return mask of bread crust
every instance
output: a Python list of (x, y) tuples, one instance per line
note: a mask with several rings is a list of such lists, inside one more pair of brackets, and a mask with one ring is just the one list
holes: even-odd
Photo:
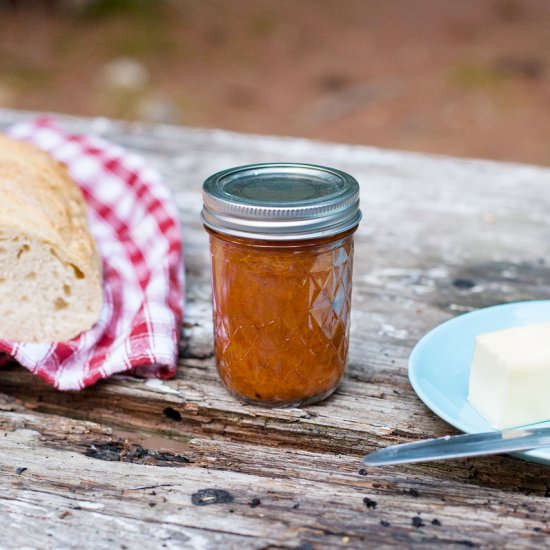
[(86, 207), (82, 192), (69, 175), (65, 166), (54, 159), (47, 153), (26, 142), (18, 141), (0, 134), (0, 224), (16, 227), (22, 231), (44, 240), (54, 246), (59, 257), (68, 263), (72, 263), (88, 276), (95, 279), (100, 278), (99, 262), (96, 247), (88, 227)]

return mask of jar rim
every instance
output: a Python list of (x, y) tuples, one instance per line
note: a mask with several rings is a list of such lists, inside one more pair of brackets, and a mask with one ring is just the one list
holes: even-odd
[(239, 166), (218, 172), (207, 178), (203, 185), (203, 206), (201, 217), (205, 226), (219, 232), (241, 237), (268, 240), (297, 240), (324, 237), (344, 232), (357, 226), (361, 218), (359, 206), (359, 184), (351, 175), (336, 169), (318, 165), (280, 162)]

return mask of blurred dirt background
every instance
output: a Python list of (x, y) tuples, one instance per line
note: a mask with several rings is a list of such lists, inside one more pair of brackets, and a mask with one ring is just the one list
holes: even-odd
[(289, 135), (410, 150), (550, 164), (550, 1), (546, 0), (17, 0), (0, 0), (0, 107), (115, 117), (266, 134)]

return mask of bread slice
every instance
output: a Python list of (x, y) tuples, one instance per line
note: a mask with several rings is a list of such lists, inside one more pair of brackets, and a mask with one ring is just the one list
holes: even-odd
[(93, 326), (98, 319), (102, 303), (102, 281), (100, 264), (94, 242), (87, 225), (86, 208), (81, 191), (72, 180), (64, 166), (46, 153), (29, 144), (0, 135), (0, 338), (24, 342), (55, 342), (69, 340)]

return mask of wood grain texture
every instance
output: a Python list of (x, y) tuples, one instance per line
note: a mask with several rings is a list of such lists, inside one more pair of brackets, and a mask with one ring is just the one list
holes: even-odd
[[(361, 454), (387, 444), (455, 432), (418, 401), (407, 379), (407, 358), (415, 342), (434, 325), (461, 312), (498, 303), (550, 296), (550, 223), (550, 170), (531, 166), (461, 160), (283, 138), (260, 137), (160, 126), (146, 126), (66, 117), (65, 122), (74, 130), (98, 133), (137, 152), (162, 172), (180, 209), (186, 243), (187, 303), (178, 379), (166, 382), (118, 378), (78, 393), (54, 391), (17, 366), (0, 371), (0, 520), (3, 533), (13, 533), (1, 540), (0, 548), (38, 547), (131, 548), (138, 544), (170, 548), (234, 548), (426, 547), (541, 548), (550, 543), (550, 477), (548, 468), (507, 457), (478, 458), (440, 463), (370, 469), (366, 475), (359, 475)], [(212, 353), (210, 291), (207, 239), (199, 221), (201, 181), (212, 172), (232, 165), (281, 160), (328, 164), (352, 173), (361, 183), (364, 220), (357, 234), (349, 369), (340, 390), (324, 403), (304, 409), (266, 410), (240, 404), (228, 396), (218, 381)], [(203, 506), (193, 504), (192, 495), (205, 488), (229, 491), (234, 501)], [(0, 128), (30, 115), (0, 110)]]

